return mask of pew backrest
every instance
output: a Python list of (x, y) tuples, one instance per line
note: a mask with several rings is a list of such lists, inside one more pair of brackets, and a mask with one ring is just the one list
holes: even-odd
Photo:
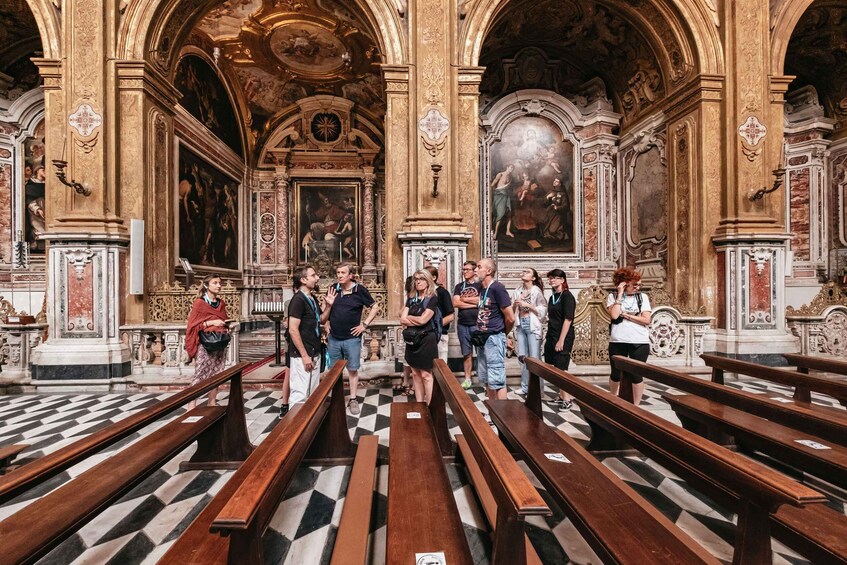
[(7, 502), (18, 495), (58, 474), (95, 453), (115, 443), (215, 388), (231, 381), (231, 386), (241, 388), (241, 378), (243, 370), (251, 364), (243, 362), (169, 397), (120, 421), (110, 425), (56, 451), (24, 465), (7, 474), (0, 477), (0, 504)]

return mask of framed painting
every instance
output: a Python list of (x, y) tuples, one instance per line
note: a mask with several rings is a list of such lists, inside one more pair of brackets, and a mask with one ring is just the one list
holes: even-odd
[(323, 263), (332, 264), (345, 261), (355, 264), (360, 263), (359, 249), (360, 227), (360, 183), (353, 181), (310, 181), (295, 181), (295, 190), (296, 238), (293, 256), (297, 258), (297, 265), (309, 263)]
[(239, 182), (219, 170), (181, 143), (179, 149), (178, 207), (179, 251), (178, 256), (186, 258), (191, 264), (215, 268), (238, 270), (239, 266), (238, 213)]
[(24, 208), (23, 212), (24, 226), (23, 233), (24, 239), (31, 253), (45, 253), (45, 242), (38, 237), (45, 232), (45, 185), (46, 181), (44, 131), (45, 125), (42, 120), (36, 128), (34, 137), (26, 139), (23, 143), (23, 155), (21, 177), (24, 184)]
[(500, 137), (490, 148), (490, 165), (487, 191), (491, 213), (490, 222), (492, 237), (497, 243), (498, 253), (573, 253), (575, 249), (574, 148), (572, 143), (564, 139), (557, 125), (542, 117), (529, 116), (516, 119), (507, 125)]

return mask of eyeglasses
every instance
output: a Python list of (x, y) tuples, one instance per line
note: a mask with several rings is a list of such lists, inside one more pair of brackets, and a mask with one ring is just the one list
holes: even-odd
[(414, 277), (413, 281), (425, 281), (426, 279), (422, 277)]
[(475, 269), (472, 267), (464, 267), (463, 266), (462, 271), (472, 271)]
[(564, 277), (558, 276), (552, 276), (548, 277), (548, 280), (564, 280)]

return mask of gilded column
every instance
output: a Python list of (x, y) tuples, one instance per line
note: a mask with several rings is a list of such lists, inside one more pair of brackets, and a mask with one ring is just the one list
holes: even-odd
[(274, 185), (276, 190), (277, 204), (277, 233), (276, 238), (278, 242), (277, 253), (278, 270), (282, 272), (283, 283), (287, 282), (288, 276), (290, 269), (290, 240), (289, 217), (289, 199), (290, 177), (286, 166), (276, 166), (274, 174)]
[(376, 278), (375, 256), (376, 242), (375, 238), (374, 201), (374, 190), (376, 178), (372, 167), (365, 167), (365, 171), (362, 178), (364, 187), (363, 206), (363, 231), (364, 261), (362, 273), (365, 278)]
[(458, 107), (455, 113), (456, 130), (455, 159), (457, 164), (452, 183), (456, 188), (456, 209), (462, 212), (462, 228), (472, 234), (467, 251), (469, 257), (479, 258), (482, 250), (480, 226), (480, 208), (481, 188), (479, 184), (479, 86), (485, 69), (481, 67), (460, 67), (458, 71)]

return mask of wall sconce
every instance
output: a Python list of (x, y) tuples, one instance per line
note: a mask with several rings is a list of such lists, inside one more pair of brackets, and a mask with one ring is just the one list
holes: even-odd
[(764, 195), (769, 194), (779, 189), (783, 185), (786, 171), (781, 165), (772, 171), (775, 180), (771, 188), (764, 187), (754, 192), (752, 190), (748, 197), (750, 201), (754, 201), (762, 199)]
[(433, 175), (433, 184), (432, 197), (435, 198), (438, 196), (438, 181), (440, 173), (442, 166), (441, 164), (433, 163), (431, 167)]
[(80, 183), (73, 180), (68, 181), (66, 175), (65, 170), (67, 166), (67, 161), (58, 159), (54, 159), (52, 162), (56, 170), (55, 173), (60, 182), (66, 186), (73, 188), (77, 193), (86, 196), (91, 196), (91, 188), (86, 184)]

